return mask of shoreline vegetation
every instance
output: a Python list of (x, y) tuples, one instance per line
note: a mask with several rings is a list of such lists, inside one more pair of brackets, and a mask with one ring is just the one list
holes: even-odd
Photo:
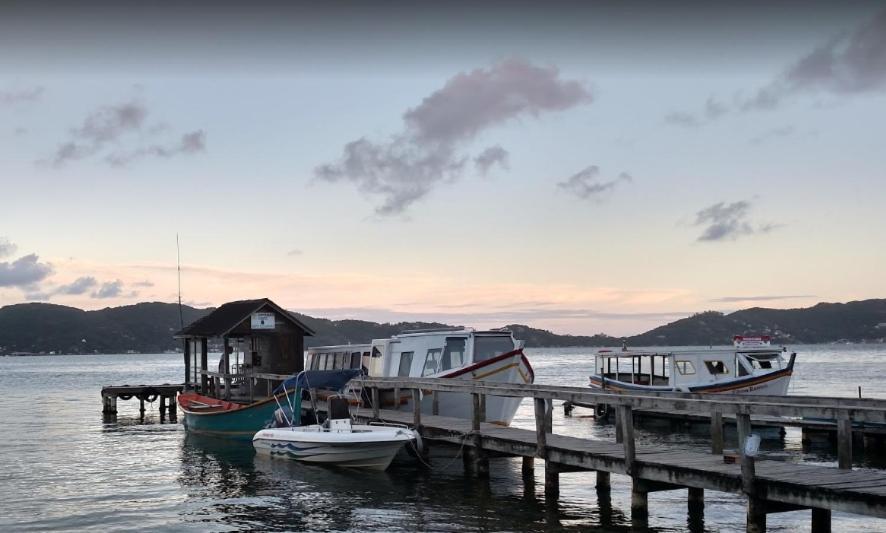
[[(820, 303), (809, 308), (788, 309), (750, 308), (726, 314), (714, 311), (701, 312), (633, 336), (619, 337), (603, 334), (589, 335), (563, 335), (521, 324), (504, 325), (529, 347), (592, 347), (619, 346), (624, 342), (633, 347), (658, 346), (721, 345), (730, 344), (733, 334), (768, 334), (779, 344), (876, 343), (886, 343), (886, 299), (870, 299), (845, 303)], [(14, 304), (0, 308), (0, 355), (42, 355), (95, 353), (108, 354), (127, 354), (176, 352), (181, 346), (171, 337), (180, 328), (178, 304), (149, 302), (92, 311), (45, 303)], [(374, 338), (385, 338), (410, 329), (450, 327), (454, 325), (423, 322), (378, 323), (360, 320), (331, 320), (293, 313), (318, 333), (307, 340), (307, 347), (367, 342)], [(200, 309), (182, 305), (182, 315), (186, 325), (210, 312), (213, 308)]]

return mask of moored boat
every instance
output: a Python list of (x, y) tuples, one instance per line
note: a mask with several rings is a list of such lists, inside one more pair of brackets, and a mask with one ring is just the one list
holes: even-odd
[(684, 392), (693, 393), (719, 393), (761, 395), (787, 395), (797, 353), (791, 353), (789, 359), (785, 361), (786, 348), (773, 347), (769, 336), (752, 337), (734, 336), (732, 347), (712, 347), (708, 349), (664, 351), (640, 351), (624, 349), (620, 351), (600, 350), (595, 356), (595, 373), (589, 377), (589, 385), (593, 388), (620, 391)]
[[(386, 339), (377, 339), (368, 344), (315, 347), (308, 350), (304, 367), (314, 369), (363, 368), (370, 377), (403, 377), (475, 380), (502, 383), (531, 384), (534, 380), (534, 371), (523, 350), (522, 342), (515, 339), (509, 330), (479, 331), (469, 328), (443, 328), (441, 329), (408, 331)], [(424, 393), (421, 408), (423, 413), (462, 418), (471, 418), (471, 397), (467, 393)], [(520, 398), (488, 396), (486, 400), (486, 421), (509, 426), (520, 403)], [(395, 397), (393, 390), (381, 396), (381, 407), (412, 411), (412, 393)]]

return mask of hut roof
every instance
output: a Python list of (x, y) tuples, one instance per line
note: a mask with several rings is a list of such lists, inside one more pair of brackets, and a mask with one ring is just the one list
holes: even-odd
[(175, 338), (196, 337), (215, 337), (224, 336), (253, 314), (266, 306), (271, 308), (282, 316), (295, 326), (303, 331), (305, 335), (312, 336), (315, 332), (289, 312), (267, 298), (244, 300), (225, 303), (210, 313), (187, 326), (175, 334)]

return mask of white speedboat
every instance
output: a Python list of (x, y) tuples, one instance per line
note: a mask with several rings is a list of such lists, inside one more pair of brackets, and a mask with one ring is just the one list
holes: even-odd
[(595, 373), (590, 376), (589, 384), (592, 388), (619, 391), (686, 392), (693, 393), (719, 393), (761, 395), (786, 395), (794, 366), (796, 353), (791, 353), (789, 359), (785, 360), (786, 348), (772, 347), (768, 336), (753, 337), (735, 336), (732, 347), (712, 347), (708, 349), (665, 351), (601, 350), (595, 355)]
[(253, 439), (253, 445), (257, 452), (276, 457), (282, 457), (312, 463), (345, 467), (385, 470), (398, 452), (405, 444), (415, 438), (414, 432), (408, 428), (362, 425), (351, 425), (350, 420), (332, 420), (327, 424), (285, 428), (265, 429), (258, 432)]
[[(531, 384), (534, 380), (534, 372), (523, 350), (523, 342), (515, 339), (509, 330), (477, 331), (470, 328), (444, 328), (444, 329), (408, 331), (387, 339), (377, 339), (368, 344), (314, 347), (307, 351), (305, 369), (317, 370), (363, 368), (370, 377), (442, 378), (516, 384)], [(469, 393), (437, 392), (423, 394), (421, 409), (423, 413), (471, 419), (472, 401)], [(522, 398), (487, 396), (486, 401), (486, 421), (509, 426)], [(392, 391), (384, 392), (380, 401), (382, 409), (413, 410), (411, 392), (403, 390), (400, 397), (395, 398)], [(435, 402), (438, 412), (433, 414)], [(359, 387), (355, 380), (351, 386)]]

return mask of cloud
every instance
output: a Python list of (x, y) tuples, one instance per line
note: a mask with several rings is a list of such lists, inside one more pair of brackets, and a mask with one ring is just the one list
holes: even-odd
[(17, 249), (17, 245), (16, 245), (5, 238), (0, 238), (0, 258), (6, 257), (11, 255), (15, 253)]
[(761, 296), (728, 296), (709, 300), (712, 302), (725, 303), (729, 303), (753, 301), (769, 301), (793, 299), (800, 299), (817, 298), (816, 295), (765, 295)]
[(695, 226), (704, 226), (704, 230), (697, 240), (701, 242), (712, 241), (734, 240), (742, 236), (758, 233), (767, 233), (782, 226), (770, 223), (754, 226), (748, 219), (748, 215), (751, 205), (748, 201), (742, 200), (731, 203), (719, 202), (701, 210), (696, 213)]
[(35, 254), (29, 254), (11, 262), (0, 262), (0, 287), (17, 287), (26, 288), (40, 282), (50, 275), (53, 271), (52, 265), (48, 263), (43, 263), (39, 262), (39, 257)]
[(509, 152), (500, 146), (496, 145), (487, 148), (473, 159), (475, 167), (481, 174), (486, 175), (493, 166), (497, 164), (504, 169), (509, 169)]
[(27, 128), (23, 127), (17, 127), (13, 130), (13, 134), (18, 137), (24, 136), (28, 134), (29, 130)]
[(765, 143), (770, 140), (792, 136), (795, 132), (795, 128), (792, 126), (785, 126), (781, 127), (773, 128), (750, 139), (749, 142), (754, 145), (760, 145)]
[(44, 88), (40, 86), (36, 86), (32, 87), (19, 89), (13, 89), (0, 91), (0, 104), (14, 104), (30, 102), (35, 102), (41, 99), (44, 92)]
[(286, 255), (289, 256), (299, 256), (303, 255), (303, 251), (299, 249), (292, 249), (288, 251)]
[(835, 37), (800, 58), (785, 68), (783, 72), (748, 96), (738, 94), (730, 105), (717, 102), (710, 97), (702, 113), (698, 114), (682, 111), (674, 111), (665, 116), (665, 123), (686, 127), (696, 127), (712, 121), (731, 111), (738, 112), (768, 111), (776, 109), (798, 94), (811, 93), (821, 93), (839, 96), (884, 91), (886, 87), (886, 8), (848, 34)]
[(184, 134), (177, 142), (165, 145), (156, 143), (127, 149), (119, 147), (129, 138), (135, 138), (137, 142), (141, 142), (141, 137), (157, 133), (156, 127), (146, 127), (149, 110), (137, 100), (115, 105), (104, 106), (87, 115), (80, 127), (71, 129), (69, 139), (58, 146), (54, 154), (48, 161), (57, 168), (68, 163), (93, 156), (110, 148), (115, 150), (105, 156), (105, 161), (114, 166), (123, 166), (137, 159), (148, 157), (167, 158), (183, 154), (192, 154), (205, 151), (205, 131), (199, 130)]
[[(465, 145), (483, 131), (526, 116), (537, 117), (546, 112), (560, 111), (591, 102), (592, 96), (582, 83), (574, 80), (562, 80), (558, 68), (536, 66), (522, 59), (509, 59), (489, 67), (458, 74), (446, 82), (443, 87), (427, 97), (417, 106), (406, 111), (403, 116), (404, 129), (381, 143), (362, 138), (346, 143), (339, 161), (315, 167), (315, 179), (330, 182), (348, 181), (354, 184), (362, 193), (382, 197), (375, 213), (382, 215), (400, 214), (415, 202), (424, 197), (439, 183), (457, 179), (463, 174), (468, 157), (461, 152)], [(502, 151), (487, 149), (474, 159), (480, 170), (484, 162), (503, 162)]]
[(106, 157), (106, 161), (113, 166), (124, 166), (136, 160), (149, 156), (164, 158), (169, 158), (177, 155), (186, 154), (193, 154), (205, 151), (205, 143), (206, 135), (203, 130), (196, 130), (196, 131), (184, 134), (178, 142), (172, 145), (163, 146), (161, 145), (153, 145), (146, 147), (140, 148), (127, 152), (118, 152), (110, 154)]
[(613, 190), (619, 183), (632, 181), (632, 176), (625, 172), (622, 172), (614, 179), (607, 181), (602, 181), (598, 180), (600, 172), (598, 166), (592, 165), (571, 176), (567, 179), (557, 184), (558, 187), (567, 191), (583, 199), (588, 199), (597, 198), (602, 194)]
[(97, 280), (91, 276), (85, 276), (77, 279), (70, 284), (58, 286), (51, 294), (76, 295), (80, 295), (85, 293), (98, 284)]
[(119, 279), (112, 282), (106, 282), (101, 285), (98, 290), (92, 293), (91, 297), (94, 298), (100, 299), (117, 297), (121, 295), (123, 288), (123, 283)]
[(143, 280), (145, 281), (142, 281), (131, 283), (132, 286), (139, 287), (146, 287), (144, 288), (154, 287), (154, 283), (148, 280)]

